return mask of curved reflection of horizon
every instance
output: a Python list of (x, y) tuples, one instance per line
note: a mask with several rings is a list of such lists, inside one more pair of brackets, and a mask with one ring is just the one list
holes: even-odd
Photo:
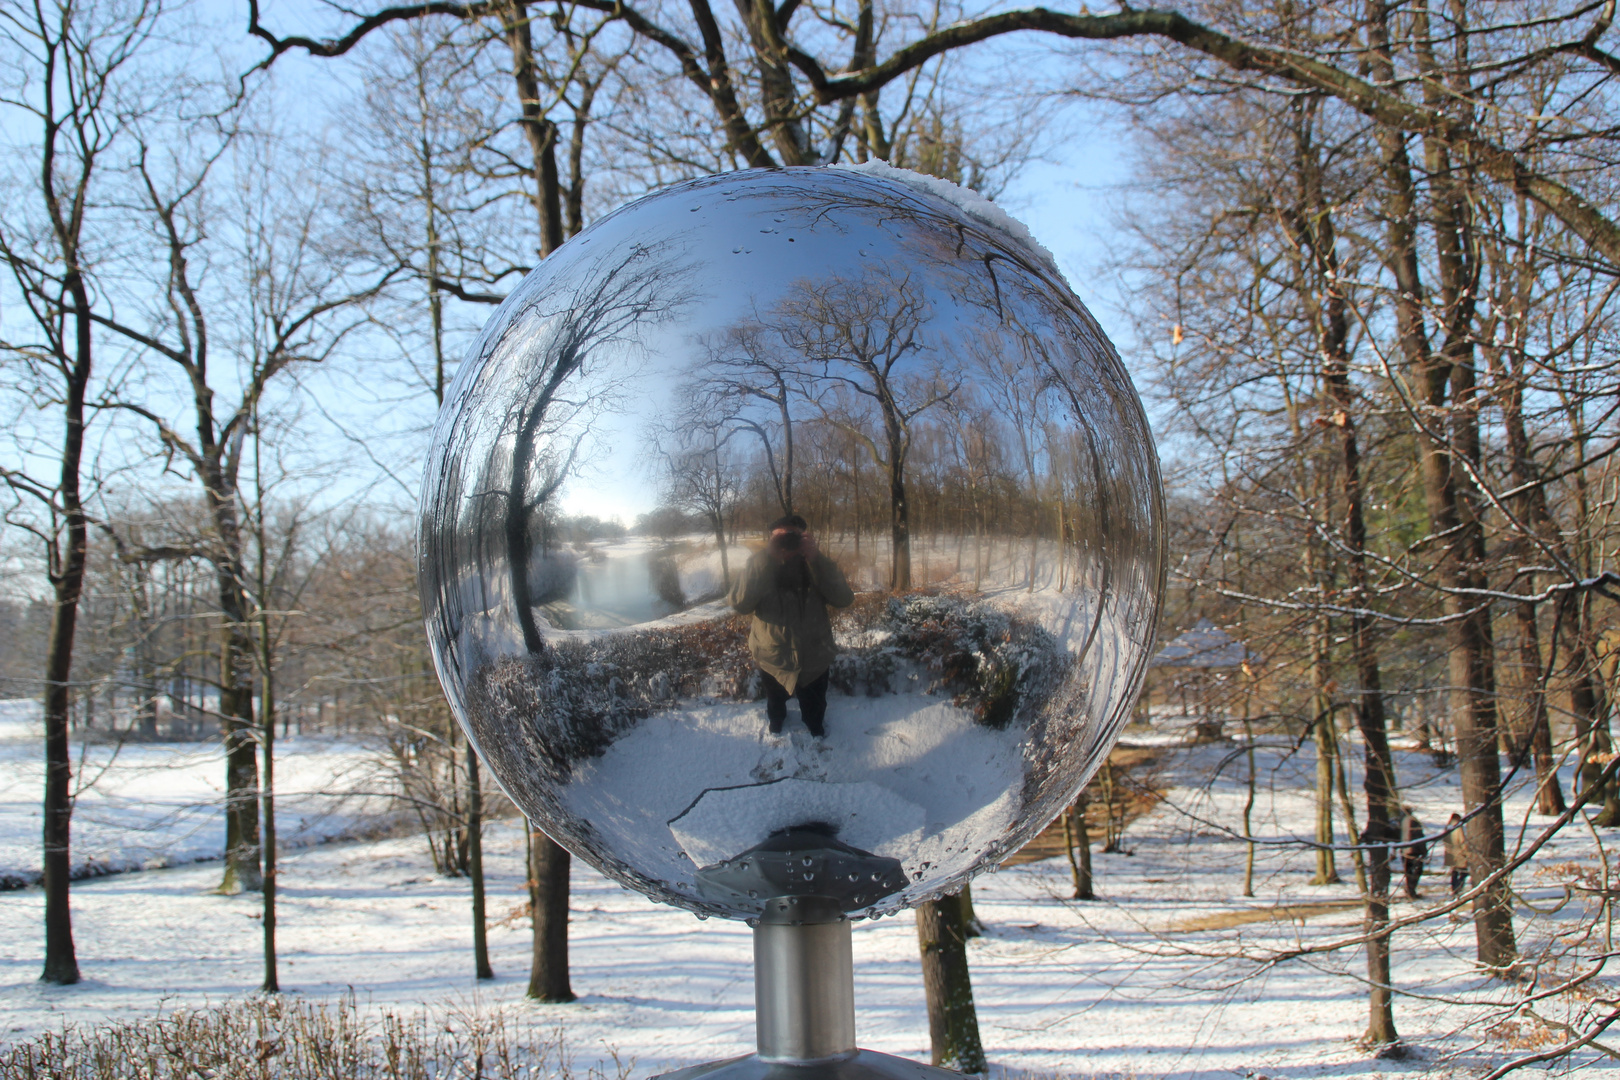
[[(835, 169), (791, 169), (713, 177), (664, 190), (607, 216), (553, 254), (500, 307), (468, 353), (438, 421), (424, 487), (419, 581), (436, 664), (454, 711), (516, 805), (562, 844), (629, 887), (700, 912), (747, 917), (764, 898), (719, 888), (716, 875), (773, 835), (809, 827), (906, 875), (840, 893), (850, 914), (882, 913), (952, 889), (1017, 848), (1068, 805), (1111, 747), (1139, 689), (1163, 588), (1162, 512), (1156, 460), (1142, 409), (1113, 348), (1040, 250), (936, 195), (886, 177)], [(789, 507), (803, 515), (859, 595), (838, 617), (826, 740), (811, 739), (791, 711), (786, 737), (767, 738), (743, 620), (722, 599), (770, 520)], [(630, 537), (562, 513), (565, 495), (633, 483), (657, 486), (665, 504)]]

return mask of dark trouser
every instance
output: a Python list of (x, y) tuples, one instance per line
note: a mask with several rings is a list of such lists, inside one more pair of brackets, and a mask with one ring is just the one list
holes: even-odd
[(770, 733), (777, 734), (781, 733), (787, 714), (787, 702), (790, 696), (798, 698), (802, 717), (811, 734), (818, 738), (825, 737), (824, 721), (828, 683), (828, 674), (824, 673), (813, 681), (799, 683), (795, 693), (790, 695), (786, 688), (767, 672), (761, 670), (766, 693), (766, 712)]
[(1468, 875), (1468, 871), (1466, 867), (1458, 868), (1455, 867), (1451, 869), (1451, 881), (1450, 879), (1451, 892), (1453, 896), (1459, 894), (1463, 890), (1467, 883)]
[(1425, 858), (1408, 856), (1403, 859), (1403, 867), (1406, 898), (1413, 899), (1418, 898), (1418, 888), (1425, 866)]

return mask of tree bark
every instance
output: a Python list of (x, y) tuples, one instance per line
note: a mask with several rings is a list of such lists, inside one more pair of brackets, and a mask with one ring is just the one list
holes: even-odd
[(908, 592), (912, 587), (909, 509), (904, 480), (904, 450), (902, 437), (891, 436), (889, 443), (890, 452), (889, 475), (891, 518), (892, 570), (892, 589), (896, 592)]
[(931, 1059), (933, 1064), (967, 1073), (982, 1073), (987, 1070), (980, 1040), (967, 957), (965, 929), (962, 923), (962, 905), (958, 897), (951, 896), (917, 905), (916, 919), (931, 1040)]
[(273, 692), (273, 675), (271, 670), (267, 620), (261, 615), (261, 634), (263, 638), (263, 664), (260, 737), (263, 744), (263, 785), (261, 795), (263, 810), (263, 864), (262, 903), (264, 970), (263, 993), (279, 993), (276, 931), (277, 927), (276, 892), (278, 866), (277, 862), (274, 793), (274, 738), (275, 710)]
[(1299, 239), (1312, 258), (1312, 292), (1319, 292), (1317, 343), (1323, 381), (1332, 410), (1327, 423), (1339, 431), (1339, 453), (1342, 470), (1342, 533), (1346, 552), (1351, 650), (1358, 682), (1354, 711), (1364, 747), (1364, 785), (1368, 824), (1363, 836), (1368, 845), (1365, 902), (1370, 1023), (1363, 1038), (1384, 1056), (1398, 1056), (1400, 1043), (1394, 1020), (1390, 968), (1389, 897), (1392, 849), (1383, 845), (1399, 839), (1393, 821), (1397, 809), (1395, 775), (1387, 738), (1387, 722), (1371, 605), (1362, 465), (1356, 421), (1356, 397), (1350, 381), (1349, 314), (1340, 275), (1334, 222), (1322, 190), (1320, 159), (1307, 127), (1301, 127), (1297, 157), (1303, 192), (1303, 211), (1297, 218)]
[[(1353, 400), (1348, 378), (1348, 357), (1341, 351), (1346, 334), (1339, 334), (1335, 345), (1325, 350), (1328, 360), (1325, 380), (1338, 411), (1333, 420), (1340, 429), (1344, 474), (1344, 512), (1352, 607), (1351, 638), (1359, 685), (1355, 712), (1365, 751), (1364, 784), (1368, 816), (1367, 843), (1378, 845), (1398, 839), (1392, 822), (1396, 811), (1393, 759), (1390, 753), (1380, 667), (1368, 605), (1371, 598), (1366, 556), (1366, 533), (1358, 438), (1351, 408)], [(1366, 899), (1366, 924), (1368, 935), (1369, 1022), (1365, 1042), (1392, 1049), (1400, 1044), (1393, 1017), (1390, 971), (1389, 894), (1391, 875), (1391, 848), (1375, 846), (1368, 851), (1368, 889)], [(1330, 295), (1330, 308), (1336, 304), (1342, 317), (1342, 298)], [(1348, 332), (1340, 317), (1338, 329)]]
[(534, 932), (531, 970), (527, 997), (543, 1002), (564, 1003), (576, 1000), (570, 984), (568, 950), (568, 909), (571, 858), (568, 852), (543, 832), (531, 827), (531, 900)]
[(1086, 816), (1089, 800), (1086, 792), (1082, 791), (1073, 805), (1065, 812), (1064, 821), (1066, 845), (1074, 887), (1074, 900), (1095, 900), (1089, 834)]
[[(1312, 636), (1313, 657), (1312, 664), (1313, 681), (1316, 689), (1311, 700), (1315, 711), (1313, 730), (1316, 753), (1316, 774), (1315, 873), (1310, 881), (1314, 886), (1339, 883), (1334, 850), (1333, 802), (1335, 786), (1336, 733), (1333, 727), (1333, 712), (1331, 700), (1326, 690), (1328, 662), (1326, 650), (1326, 630), (1318, 626)], [(1353, 823), (1350, 827), (1353, 836)]]
[[(1568, 667), (1571, 675), (1570, 692), (1572, 717), (1581, 746), (1581, 761), (1578, 771), (1578, 783), (1582, 791), (1595, 783), (1604, 783), (1605, 768), (1603, 762), (1613, 750), (1603, 686), (1595, 654), (1595, 638), (1591, 631), (1585, 598), (1578, 599), (1566, 593), (1560, 602), (1560, 607), (1567, 607), (1572, 634), (1576, 637)], [(1606, 827), (1620, 825), (1620, 786), (1609, 780), (1602, 791), (1602, 808), (1593, 819), (1593, 824)]]
[[(1430, 347), (1424, 309), (1425, 291), (1419, 267), (1416, 191), (1404, 135), (1390, 126), (1377, 128), (1386, 180), (1387, 258), (1396, 282), (1395, 311), (1398, 342), (1421, 396), (1419, 419), (1420, 471), (1430, 530), (1439, 548), (1431, 574), (1441, 590), (1448, 646), (1449, 701), (1466, 814), (1465, 836), (1471, 876), (1476, 883), (1494, 874), (1505, 862), (1488, 605), (1476, 604), (1465, 591), (1481, 586), (1484, 539), (1480, 524), (1459, 494), (1457, 474), (1463, 466), (1452, 458), (1454, 442), (1465, 457), (1478, 440), (1471, 372), (1455, 372), (1452, 367), (1467, 363), (1471, 328), (1462, 321), (1463, 312), (1472, 310), (1454, 206), (1444, 195), (1436, 199), (1432, 217), (1442, 271), (1442, 307), (1448, 328), (1445, 346), (1438, 352)], [(1476, 951), (1481, 965), (1505, 972), (1517, 959), (1506, 880), (1498, 880), (1475, 900)], [(1368, 0), (1369, 67), (1375, 78), (1393, 86), (1394, 72), (1389, 51), (1385, 0)], [(1450, 433), (1436, 429), (1435, 423), (1450, 412)]]
[[(533, 200), (539, 228), (538, 252), (543, 260), (565, 242), (563, 196), (556, 156), (559, 128), (542, 110), (529, 13), (525, 0), (512, 0), (504, 16), (504, 31), (512, 59), (513, 76), (521, 107), (521, 123), (532, 154), (531, 174), (536, 186)], [(569, 855), (542, 833), (534, 833), (531, 900), (534, 909), (531, 977), (528, 996), (544, 1001), (566, 1002), (575, 999), (569, 985), (567, 942)], [(507, 535), (511, 546), (514, 599), (530, 654), (536, 654), (541, 646), (529, 598), (526, 485), (526, 461), (521, 471), (515, 460)], [(533, 432), (519, 431), (520, 444), (526, 452)], [(536, 408), (533, 422), (537, 422), (545, 409)]]
[(1537, 812), (1547, 816), (1560, 816), (1566, 808), (1552, 745), (1550, 719), (1546, 701), (1545, 672), (1542, 660), (1536, 604), (1522, 603), (1514, 606), (1519, 629), (1519, 661), (1525, 682), (1524, 719), (1513, 751), (1516, 764), (1528, 756), (1532, 758), (1537, 779)]
[(468, 842), (468, 872), (471, 880), (473, 933), (476, 979), (483, 980), (494, 979), (488, 951), (485, 882), (482, 854), (482, 798), (478, 756), (470, 737), (465, 746), (468, 790), (467, 830)]
[(276, 844), (274, 789), (275, 697), (274, 690), (274, 652), (269, 613), (271, 580), (267, 571), (264, 486), (261, 470), (262, 458), (262, 430), (256, 405), (253, 412), (254, 455), (256, 554), (257, 631), (261, 680), (259, 736), (263, 750), (263, 783), (261, 791), (263, 818), (263, 881), (262, 904), (264, 976), (262, 987), (264, 993), (279, 993), (276, 931), (277, 927), (276, 890), (278, 866)]
[(966, 884), (958, 895), (960, 901), (963, 932), (964, 937), (968, 939), (983, 936), (983, 925), (976, 915), (973, 902), (971, 884)]
[(556, 161), (558, 126), (542, 111), (530, 21), (526, 0), (512, 0), (505, 18), (505, 36), (512, 59), (514, 81), (520, 102), (521, 124), (532, 154), (531, 174), (537, 186), (533, 200), (537, 214), (540, 240), (538, 251), (542, 259), (563, 244), (565, 235), (560, 178)]
[(247, 631), (247, 601), (242, 587), (241, 536), (235, 513), (234, 484), (216, 478), (209, 486), (209, 499), (214, 505), (214, 522), (221, 551), (216, 554), (216, 573), (221, 605), (218, 710), (226, 757), (225, 834), (225, 872), (218, 891), (226, 895), (260, 890), (263, 885), (260, 843), (258, 733), (253, 714), (253, 643)]
[[(1500, 402), (1511, 477), (1522, 493), (1515, 501), (1520, 522), (1534, 535), (1522, 538), (1527, 548), (1534, 540), (1552, 550), (1567, 567), (1570, 563), (1568, 552), (1549, 508), (1524, 420), (1523, 401), (1529, 363), (1525, 350), (1533, 270), (1529, 263), (1535, 244), (1522, 244), (1512, 263), (1499, 269), (1514, 287), (1496, 305), (1504, 311), (1508, 343), (1505, 348), (1487, 351), (1496, 357), (1493, 373), (1502, 386), (1496, 396)], [(1536, 604), (1527, 602), (1514, 606), (1519, 630), (1519, 661), (1527, 697), (1515, 760), (1532, 754), (1537, 777), (1537, 810), (1544, 815), (1557, 816), (1566, 809), (1552, 746), (1550, 717), (1546, 699), (1549, 665), (1543, 661)], [(1525, 587), (1532, 594), (1535, 590), (1535, 574), (1529, 574)], [(1518, 214), (1522, 223), (1527, 209), (1521, 197)], [(1577, 627), (1568, 628), (1578, 636)]]
[(43, 709), (45, 736), (46, 777), (42, 818), (42, 854), (45, 901), (45, 961), (41, 980), (63, 986), (80, 980), (73, 935), (70, 909), (72, 780), (69, 734), (72, 666), (78, 608), (82, 592), (88, 546), (87, 521), (79, 491), (85, 427), (85, 400), (92, 363), (92, 327), (89, 315), (89, 291), (78, 271), (70, 269), (66, 285), (75, 305), (75, 355), (68, 369), (63, 448), (58, 488), (66, 529), (65, 549), (51, 548), (54, 603), (47, 647)]
[(1254, 897), (1253, 882), (1256, 847), (1252, 839), (1252, 812), (1256, 797), (1256, 764), (1253, 725), (1246, 714), (1243, 722), (1248, 770), (1245, 801), (1242, 814), (1243, 834), (1247, 841), (1246, 848), (1242, 896)]

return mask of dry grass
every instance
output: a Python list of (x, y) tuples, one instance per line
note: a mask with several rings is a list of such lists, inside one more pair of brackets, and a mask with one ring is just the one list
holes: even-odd
[(1168, 928), (1169, 932), (1182, 933), (1225, 929), (1261, 922), (1298, 922), (1315, 916), (1360, 908), (1363, 904), (1359, 898), (1308, 903), (1242, 909), (1193, 918), (1176, 922)]
[[(1116, 747), (1108, 755), (1121, 789), (1123, 805), (1119, 809), (1125, 826), (1150, 812), (1164, 797), (1155, 779), (1162, 754), (1158, 748)], [(1066, 840), (1061, 815), (1019, 851), (1007, 859), (1003, 865), (1014, 866), (1057, 857), (1066, 857)], [(1105, 835), (1105, 822), (1108, 808), (1101, 800), (1101, 783), (1094, 778), (1090, 787), (1091, 799), (1087, 812), (1087, 829), (1094, 844), (1100, 845)]]
[(144, 1019), (84, 1027), (72, 1026), (0, 1048), (0, 1080), (365, 1080), (456, 1080), (626, 1080), (634, 1065), (628, 1062), (606, 1072), (594, 1068), (576, 1076), (558, 1031), (543, 1035), (500, 1012), (433, 1014), (359, 1010), (352, 998), (321, 1004), (277, 997), (230, 1002), (216, 1007), (177, 1010)]
[(1491, 1026), (1486, 1031), (1487, 1037), (1505, 1048), (1515, 1050), (1536, 1049), (1561, 1042), (1564, 1036), (1535, 1019), (1517, 1020), (1506, 1020)]

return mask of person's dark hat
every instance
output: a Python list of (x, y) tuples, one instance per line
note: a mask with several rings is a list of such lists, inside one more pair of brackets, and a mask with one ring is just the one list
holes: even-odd
[(782, 516), (771, 523), (766, 530), (767, 534), (773, 533), (777, 530), (790, 528), (804, 531), (808, 529), (808, 524), (802, 516), (795, 514)]

